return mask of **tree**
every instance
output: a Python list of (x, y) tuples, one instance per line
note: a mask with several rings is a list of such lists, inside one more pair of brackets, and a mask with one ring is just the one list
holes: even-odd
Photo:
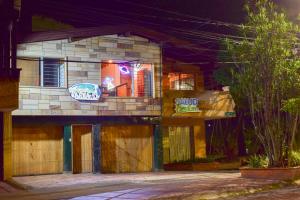
[[(228, 118), (223, 120), (219, 120), (211, 124), (216, 125), (215, 132), (224, 137), (217, 136), (219, 138), (223, 138), (224, 146), (224, 152), (230, 153), (230, 151), (226, 150), (226, 144), (232, 144), (232, 142), (226, 142), (226, 139), (230, 140), (234, 140), (237, 150), (237, 156), (245, 156), (247, 153), (247, 149), (245, 135), (245, 130), (252, 129), (252, 125), (249, 119), (249, 115), (248, 102), (244, 95), (240, 91), (239, 83), (237, 85), (237, 81), (233, 75), (233, 71), (236, 67), (231, 64), (232, 60), (230, 52), (225, 50), (221, 50), (218, 54), (218, 60), (221, 61), (217, 66), (217, 69), (214, 71), (213, 76), (217, 83), (223, 86), (230, 86), (230, 93), (234, 100), (236, 105), (235, 107), (236, 117), (234, 118)], [(227, 45), (226, 41), (221, 41), (220, 45), (220, 49), (226, 49)]]
[(227, 47), (232, 59), (235, 63), (234, 67), (230, 70), (232, 81), (235, 85), (232, 92), (239, 95), (233, 95), (236, 104), (242, 106), (246, 104), (241, 101), (246, 99), (254, 128), (254, 131), (264, 148), (266, 154), (269, 160), (269, 166), (287, 166), (290, 153), (293, 147), (293, 143), (299, 124), (300, 98), (300, 63), (296, 51), (298, 39), (298, 27), (288, 20), (285, 13), (268, 0), (258, 0), (255, 7), (246, 6), (248, 17), (246, 24), (241, 26), (242, 39), (238, 41), (237, 40), (227, 39)]

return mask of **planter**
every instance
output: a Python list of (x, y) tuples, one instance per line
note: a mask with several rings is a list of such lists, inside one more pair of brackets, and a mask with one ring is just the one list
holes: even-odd
[(239, 169), (240, 165), (240, 162), (221, 163), (217, 162), (212, 162), (210, 163), (178, 163), (164, 164), (164, 169), (167, 171), (207, 171), (224, 170), (228, 170)]
[(192, 164), (188, 163), (174, 163), (170, 164), (164, 164), (164, 170), (171, 171), (191, 171), (192, 169)]
[(293, 180), (299, 178), (300, 178), (300, 167), (293, 167), (289, 168), (240, 168), (241, 176), (245, 178), (265, 179), (276, 180)]

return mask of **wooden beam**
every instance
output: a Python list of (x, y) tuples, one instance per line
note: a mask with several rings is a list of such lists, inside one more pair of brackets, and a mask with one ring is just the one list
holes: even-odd
[(93, 152), (92, 157), (93, 162), (92, 169), (93, 173), (97, 173), (101, 172), (101, 137), (101, 124), (94, 124), (92, 127), (92, 144)]
[(3, 112), (0, 112), (0, 181), (3, 181), (4, 179), (4, 147), (3, 143), (4, 139), (4, 130), (3, 126), (4, 128), (3, 116)]
[(0, 181), (7, 180), (11, 179), (12, 175), (12, 125), (11, 112), (0, 112), (0, 137), (1, 143), (0, 148), (1, 146), (0, 154), (1, 152), (0, 161)]
[(194, 135), (194, 158), (201, 158), (206, 157), (206, 141), (205, 128), (205, 124), (203, 119), (201, 125), (194, 126), (194, 131), (193, 129)]

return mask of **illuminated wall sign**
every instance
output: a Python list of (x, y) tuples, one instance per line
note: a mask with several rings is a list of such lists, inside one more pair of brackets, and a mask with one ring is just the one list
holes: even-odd
[(123, 65), (119, 65), (119, 69), (122, 74), (130, 74), (130, 71), (127, 66)]
[(175, 101), (175, 110), (177, 113), (194, 112), (199, 112), (198, 103), (199, 105), (199, 100), (196, 98), (176, 98)]
[(78, 83), (80, 84), (76, 84), (70, 87), (69, 90), (71, 97), (77, 100), (82, 101), (96, 101), (100, 99), (101, 95), (101, 91), (98, 85), (89, 83)]

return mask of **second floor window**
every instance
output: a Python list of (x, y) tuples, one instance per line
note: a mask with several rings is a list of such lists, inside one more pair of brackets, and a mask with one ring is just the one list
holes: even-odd
[(42, 86), (47, 87), (63, 87), (65, 84), (65, 71), (64, 62), (59, 59), (52, 59), (46, 58), (41, 62), (40, 66), (42, 73), (41, 72), (42, 80)]
[(170, 73), (168, 74), (169, 84), (169, 89), (172, 90), (194, 90), (195, 83), (194, 76), (193, 74), (181, 73)]
[(103, 63), (101, 66), (101, 85), (103, 89), (103, 93), (105, 96), (128, 97), (151, 97), (153, 92), (153, 83), (152, 64), (123, 64)]
[(60, 59), (48, 58), (41, 58), (40, 60), (37, 58), (34, 58), (30, 59), (19, 59), (17, 62), (17, 66), (23, 70), (21, 70), (20, 81), (20, 85), (27, 86), (32, 86), (53, 87), (64, 87), (66, 84), (65, 65), (64, 61)]

